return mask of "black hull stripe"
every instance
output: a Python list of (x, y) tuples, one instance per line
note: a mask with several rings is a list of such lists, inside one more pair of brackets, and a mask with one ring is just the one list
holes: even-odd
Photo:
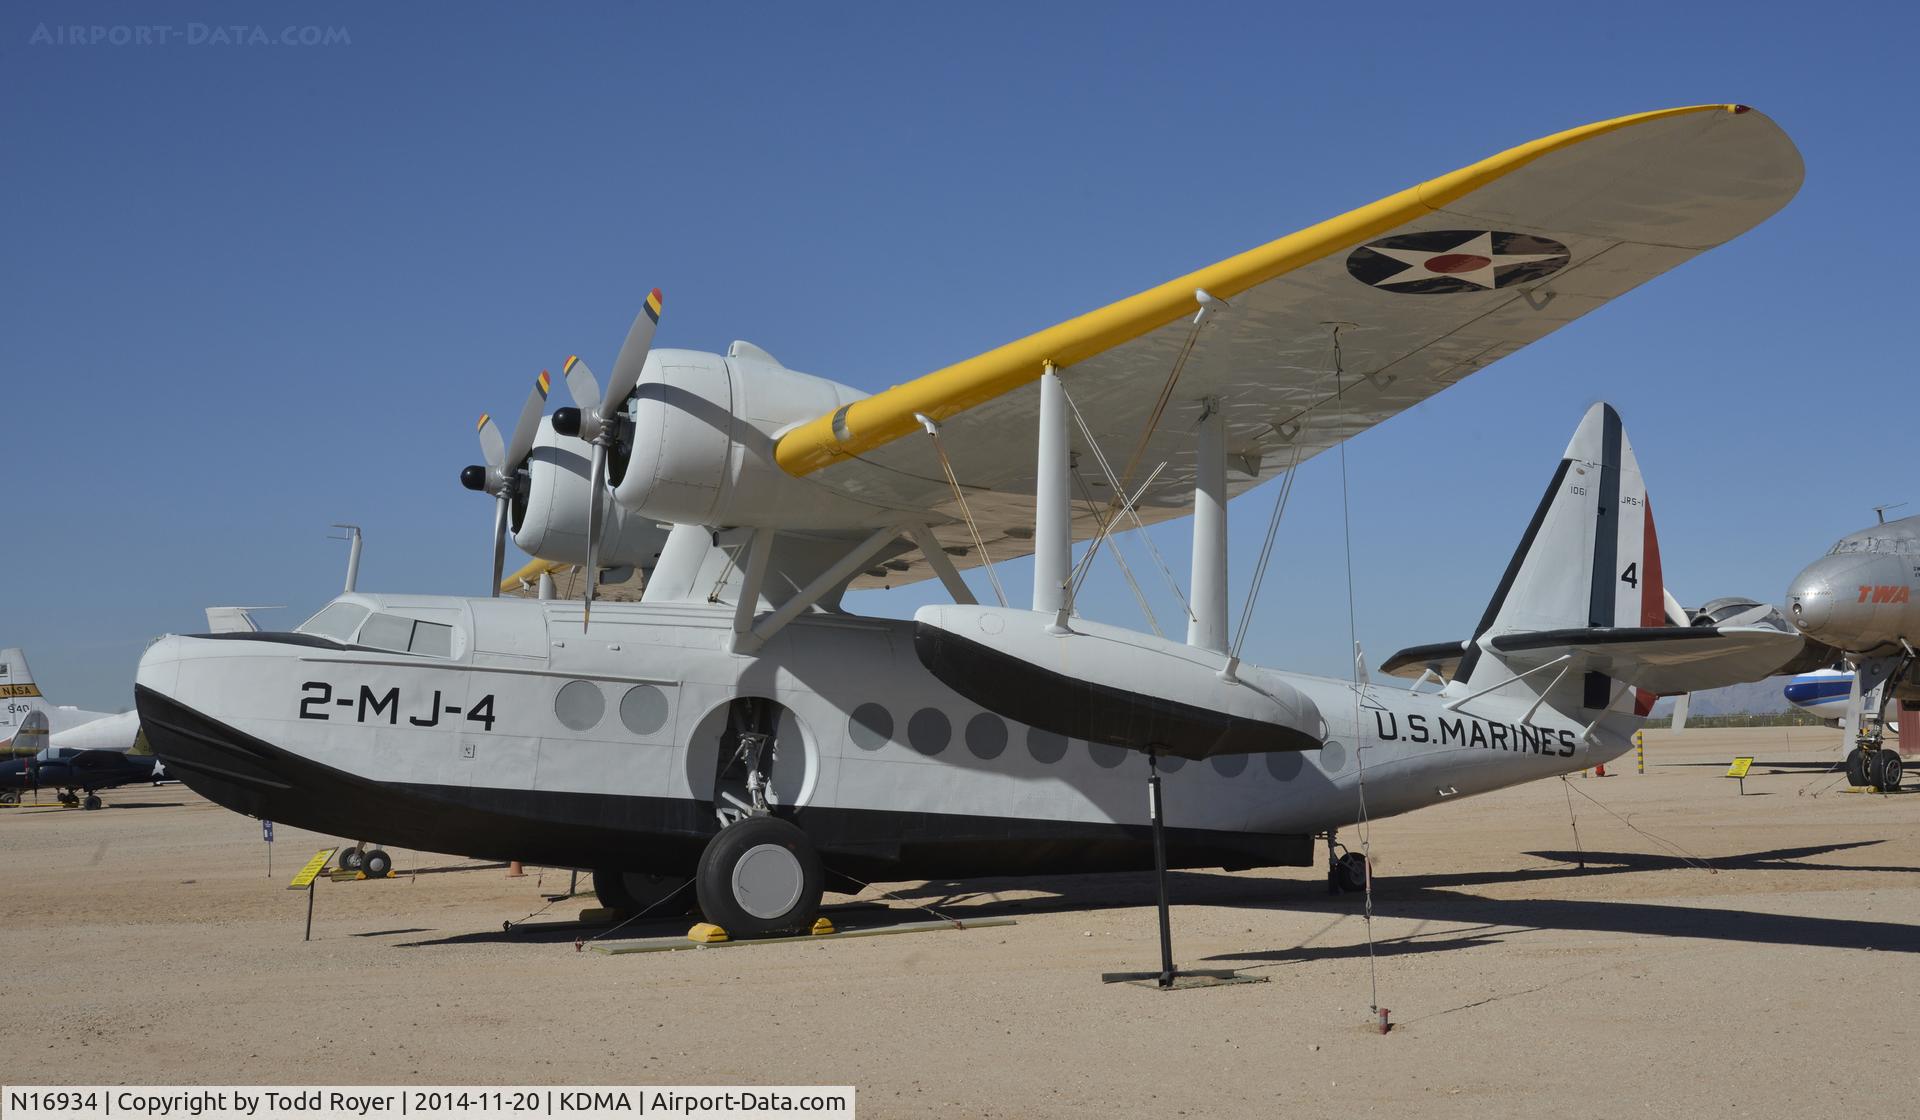
[(1321, 742), (1303, 730), (1066, 676), (928, 624), (917, 623), (914, 640), (919, 659), (932, 675), (961, 695), (1010, 720), (1072, 738), (1200, 760), (1220, 755), (1321, 749)]
[[(378, 782), (317, 763), (220, 724), (150, 689), (136, 687), (136, 701), (155, 752), (191, 789), (234, 811), (344, 838), (492, 860), (518, 859), (553, 866), (689, 875), (718, 824), (710, 804), (677, 798)], [(782, 813), (802, 828), (820, 851), (828, 869), (867, 879), (936, 879), (1142, 870), (1152, 866), (1150, 829), (1133, 825), (812, 806)], [(1184, 868), (1312, 865), (1311, 836), (1168, 828), (1169, 865)], [(1178, 778), (1168, 779), (1168, 798), (1180, 797)]]

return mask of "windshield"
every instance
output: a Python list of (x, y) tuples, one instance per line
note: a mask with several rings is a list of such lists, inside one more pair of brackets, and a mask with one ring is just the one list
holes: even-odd
[(371, 612), (368, 607), (355, 603), (336, 601), (328, 605), (296, 628), (296, 632), (327, 638), (344, 643), (351, 642), (355, 631)]

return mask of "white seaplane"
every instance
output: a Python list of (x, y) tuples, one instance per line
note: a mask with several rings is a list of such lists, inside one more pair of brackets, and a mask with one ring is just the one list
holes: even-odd
[[(702, 911), (737, 937), (809, 926), (826, 886), (861, 880), (1075, 872), (1161, 867), (1310, 866), (1316, 840), (1356, 821), (1360, 772), (1375, 817), (1588, 767), (1622, 753), (1653, 696), (1760, 678), (1800, 649), (1800, 637), (1777, 618), (1737, 627), (1693, 626), (1666, 590), (1646, 490), (1616, 413), (1598, 404), (1581, 422), (1480, 622), (1466, 641), (1405, 651), (1386, 668), (1424, 679), (1414, 690), (1276, 671), (1241, 662), (1227, 613), (1227, 502), (1765, 219), (1788, 202), (1803, 178), (1799, 153), (1771, 119), (1740, 105), (1707, 105), (1625, 116), (1531, 142), (973, 358), (872, 395), (790, 369), (746, 342), (719, 354), (651, 348), (660, 294), (649, 295), (602, 390), (576, 358), (565, 371), (580, 406), (544, 419), (532, 397), (510, 442), (482, 431), (489, 462), (466, 479), (499, 499), (495, 555), (507, 529), (540, 560), (506, 587), (563, 564), (584, 566), (585, 601), (343, 594), (294, 632), (169, 636), (151, 647), (138, 668), (137, 707), (155, 750), (187, 784), (240, 813), (422, 849), (587, 869), (607, 904), (642, 908), (692, 879)], [(1073, 609), (1079, 581), (1108, 532), (1193, 515), (1193, 564), (1185, 641), (1090, 622)], [(851, 616), (839, 604), (846, 588), (938, 578), (953, 598), (904, 620)], [(959, 570), (1032, 554), (1029, 603), (977, 603)], [(646, 574), (639, 602), (593, 601), (601, 572), (626, 566)], [(1472, 460), (1464, 455), (1441, 485), (1471, 492)], [(1345, 858), (1329, 874), (1337, 886), (1362, 870)]]

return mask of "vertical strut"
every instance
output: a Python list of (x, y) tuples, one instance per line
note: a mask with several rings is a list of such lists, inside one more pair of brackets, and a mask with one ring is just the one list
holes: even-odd
[(1066, 587), (1071, 569), (1070, 468), (1067, 408), (1063, 383), (1055, 366), (1049, 360), (1040, 379), (1040, 401), (1037, 444), (1032, 609), (1055, 615), (1066, 605)]
[(1209, 398), (1202, 402), (1203, 409), (1197, 432), (1192, 553), (1192, 611), (1187, 642), (1192, 646), (1224, 653), (1227, 648), (1227, 531), (1226, 444), (1223, 414), (1216, 400)]

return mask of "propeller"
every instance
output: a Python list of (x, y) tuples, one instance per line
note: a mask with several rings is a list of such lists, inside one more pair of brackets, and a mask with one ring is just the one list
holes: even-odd
[(476, 426), (486, 465), (472, 465), (461, 470), (461, 482), (467, 489), (488, 493), (496, 498), (493, 538), (491, 595), (497, 597), (503, 576), (506, 534), (509, 525), (511, 504), (524, 482), (524, 467), (531, 450), (551, 382), (550, 374), (544, 369), (536, 378), (509, 440), (503, 438), (491, 415), (482, 413)]
[(579, 358), (571, 357), (562, 369), (578, 407), (557, 410), (554, 419), (555, 432), (584, 439), (592, 444), (588, 522), (588, 549), (584, 595), (583, 630), (589, 622), (597, 581), (601, 510), (608, 454), (614, 438), (616, 420), (636, 386), (645, 365), (663, 304), (662, 292), (656, 288), (649, 293), (620, 350), (607, 386), (596, 402), (587, 392), (597, 388), (597, 381)]

